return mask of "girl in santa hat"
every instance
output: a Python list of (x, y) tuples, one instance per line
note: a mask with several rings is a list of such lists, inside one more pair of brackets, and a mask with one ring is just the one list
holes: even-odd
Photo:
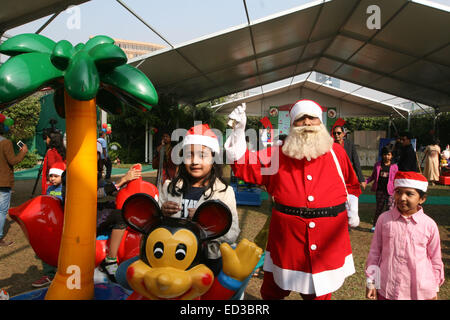
[(422, 206), (426, 199), (426, 194), (428, 183), (424, 176), (416, 172), (404, 172), (398, 171), (395, 177), (394, 184), (395, 189), (394, 194), (395, 206), (381, 215), (378, 219), (366, 264), (366, 274), (367, 280), (366, 297), (370, 299), (387, 300), (424, 300), (437, 299), (437, 293), (444, 280), (444, 271), (441, 253), (439, 232), (436, 223), (424, 213)]
[(207, 200), (219, 200), (229, 207), (232, 214), (232, 224), (229, 231), (223, 236), (213, 240), (208, 243), (208, 267), (216, 274), (220, 273), (221, 263), (221, 256), (219, 247), (222, 242), (226, 242), (231, 245), (234, 245), (240, 232), (235, 195), (234, 191), (222, 178), (222, 166), (214, 161), (216, 155), (220, 153), (219, 141), (214, 133), (207, 124), (200, 124), (191, 128), (187, 133), (183, 141), (183, 148), (182, 152), (183, 162), (180, 166), (173, 180), (166, 180), (160, 192), (159, 202), (163, 214), (174, 217), (189, 219), (193, 217), (196, 209), (200, 204)]

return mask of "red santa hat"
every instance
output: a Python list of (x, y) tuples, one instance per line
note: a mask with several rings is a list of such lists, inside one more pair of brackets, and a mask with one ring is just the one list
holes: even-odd
[(305, 100), (300, 100), (295, 103), (291, 108), (290, 111), (291, 125), (292, 125), (294, 121), (300, 118), (305, 115), (307, 115), (319, 118), (322, 123), (322, 114), (323, 110), (321, 106), (315, 102), (311, 100), (309, 100), (303, 99)]
[(214, 133), (210, 128), (208, 124), (199, 124), (189, 129), (185, 137), (183, 142), (183, 146), (195, 144), (206, 146), (210, 148), (213, 152), (218, 153), (220, 152), (219, 142), (217, 137)]
[(62, 162), (58, 162), (54, 164), (53, 164), (49, 171), (49, 175), (53, 175), (52, 174), (56, 175), (61, 176), (64, 171), (65, 171), (66, 167), (64, 163)]
[(427, 190), (428, 182), (426, 178), (422, 174), (415, 172), (406, 172), (398, 171), (394, 179), (394, 186), (395, 188), (400, 187), (404, 187), (417, 189), (421, 190), (424, 192), (428, 191)]

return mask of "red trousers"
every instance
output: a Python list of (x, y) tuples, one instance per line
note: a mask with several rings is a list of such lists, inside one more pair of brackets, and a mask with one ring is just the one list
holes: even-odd
[[(261, 295), (264, 300), (279, 300), (284, 298), (290, 294), (290, 291), (281, 289), (274, 281), (272, 272), (264, 271), (264, 277), (262, 286), (260, 290)], [(327, 295), (317, 296), (314, 294), (304, 294), (300, 293), (300, 294), (304, 300), (331, 300), (331, 293), (325, 294)]]

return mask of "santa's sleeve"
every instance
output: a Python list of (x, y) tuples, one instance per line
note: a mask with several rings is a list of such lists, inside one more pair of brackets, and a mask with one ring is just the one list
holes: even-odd
[(244, 155), (239, 159), (230, 165), (235, 176), (240, 179), (248, 183), (267, 186), (268, 185), (269, 177), (272, 173), (272, 156), (274, 153), (273, 147), (256, 152), (250, 151), (247, 149)]

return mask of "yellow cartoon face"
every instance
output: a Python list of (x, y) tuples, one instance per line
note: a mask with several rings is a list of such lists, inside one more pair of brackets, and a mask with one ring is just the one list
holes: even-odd
[(137, 292), (150, 299), (184, 299), (188, 300), (197, 298), (207, 292), (213, 283), (214, 277), (212, 272), (209, 268), (202, 264), (197, 265), (187, 270), (197, 256), (198, 246), (197, 238), (190, 230), (184, 229), (179, 229), (173, 233), (164, 227), (160, 227), (152, 231), (146, 240), (146, 248), (145, 252), (148, 264), (140, 260), (130, 265), (127, 271), (127, 280), (131, 287)]
[(128, 226), (144, 235), (141, 250), (141, 259), (131, 264), (127, 270), (127, 281), (135, 292), (149, 299), (195, 299), (205, 294), (213, 286), (214, 276), (212, 271), (201, 262), (206, 259), (205, 244), (209, 241), (220, 237), (227, 233), (231, 225), (232, 217), (230, 209), (224, 204), (217, 200), (207, 200), (199, 206), (191, 220), (167, 217), (163, 216), (158, 204), (151, 196), (140, 193), (128, 196), (122, 207), (122, 214)]
[(164, 267), (173, 267), (182, 270), (186, 270), (191, 265), (197, 254), (198, 246), (197, 237), (189, 230), (185, 229), (181, 229), (172, 234), (167, 228), (158, 228), (149, 235), (146, 242), (146, 256), (149, 263), (153, 268)]

